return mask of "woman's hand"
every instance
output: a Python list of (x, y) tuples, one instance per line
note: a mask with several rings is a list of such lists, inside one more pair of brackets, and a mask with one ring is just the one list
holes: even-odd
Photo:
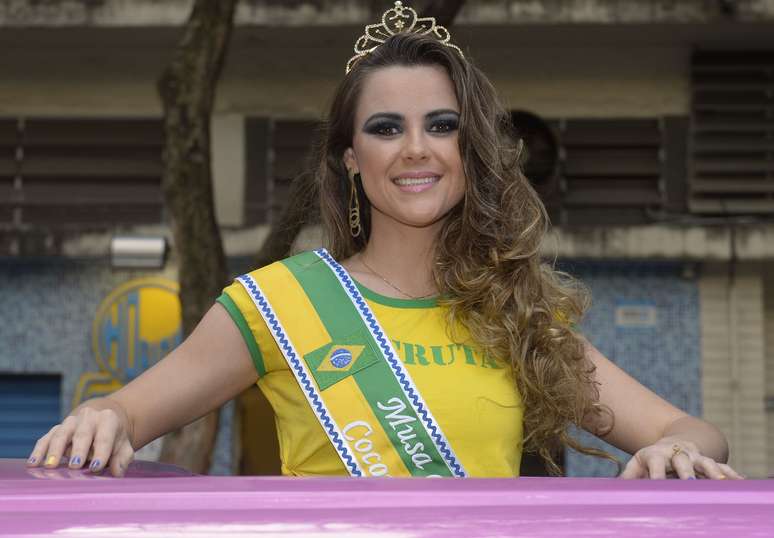
[(47, 468), (55, 468), (66, 458), (69, 469), (80, 469), (89, 462), (88, 468), (92, 472), (99, 472), (109, 466), (111, 474), (117, 477), (124, 475), (129, 464), (134, 459), (134, 449), (130, 443), (131, 425), (126, 413), (118, 403), (106, 398), (100, 398), (86, 402), (77, 408), (62, 423), (55, 426), (45, 435), (38, 440), (28, 460), (28, 465), (34, 467), (42, 464)]
[(714, 479), (741, 479), (745, 478), (726, 464), (719, 463), (708, 457), (702, 455), (695, 443), (674, 437), (665, 437), (654, 444), (638, 450), (627, 464), (619, 477), (626, 479), (646, 478), (657, 479), (666, 478), (668, 473), (676, 474), (681, 479), (705, 478)]
[(78, 469), (86, 465), (94, 473), (108, 467), (113, 475), (122, 476), (134, 456), (134, 447), (139, 448), (170, 431), (177, 429), (212, 411), (256, 382), (258, 374), (239, 329), (223, 306), (217, 302), (207, 313), (189, 337), (154, 366), (106, 398), (94, 398), (78, 407), (63, 421), (38, 441), (29, 458), (29, 466), (57, 467), (65, 456), (71, 469)]

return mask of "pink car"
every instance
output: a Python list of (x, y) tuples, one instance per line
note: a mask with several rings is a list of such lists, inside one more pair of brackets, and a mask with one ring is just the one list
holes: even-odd
[(692, 537), (774, 537), (774, 481), (644, 480), (545, 478), (495, 479), (296, 479), (277, 477), (213, 477), (192, 475), (174, 466), (144, 462), (133, 462), (125, 478), (117, 479), (82, 471), (27, 469), (23, 460), (0, 459), (0, 536), (119, 537), (195, 536), (350, 537), (552, 537)]

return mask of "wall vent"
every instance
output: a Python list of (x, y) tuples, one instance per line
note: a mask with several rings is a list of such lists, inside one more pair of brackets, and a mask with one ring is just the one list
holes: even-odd
[(315, 141), (321, 126), (320, 122), (310, 119), (282, 119), (253, 117), (247, 119), (246, 125), (247, 161), (247, 179), (245, 200), (246, 218), (246, 225), (274, 223), (278, 220), (286, 204), (292, 202), (289, 198), (291, 182), (298, 176), (313, 168), (310, 159)]
[(774, 50), (768, 51), (697, 51), (692, 57), (692, 115), (689, 146), (689, 207), (691, 212), (710, 214), (751, 214), (774, 213)]
[(648, 221), (648, 211), (662, 209), (666, 201), (664, 182), (663, 121), (657, 118), (615, 119), (575, 119), (559, 120), (558, 125), (560, 147), (560, 191), (559, 224), (635, 224)]
[[(0, 122), (0, 217), (3, 227), (19, 229), (105, 228), (117, 224), (161, 223), (162, 217), (161, 174), (162, 129), (160, 121), (155, 119), (50, 119), (32, 118)], [(10, 139), (16, 138), (13, 164), (9, 159)]]

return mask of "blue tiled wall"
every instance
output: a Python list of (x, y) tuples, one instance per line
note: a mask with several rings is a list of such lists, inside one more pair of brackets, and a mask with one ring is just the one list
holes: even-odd
[[(684, 276), (683, 265), (675, 263), (587, 262), (566, 262), (563, 268), (583, 281), (592, 291), (593, 304), (582, 325), (582, 332), (607, 357), (654, 392), (690, 414), (701, 415), (701, 395), (700, 368), (701, 360), (699, 304), (697, 283), (692, 276)], [(617, 328), (615, 321), (615, 310), (618, 305), (633, 303), (654, 305), (658, 316), (653, 328)], [(566, 456), (566, 468), (568, 476), (614, 476), (617, 468), (611, 462), (569, 451)], [(630, 456), (586, 433), (576, 431), (576, 436), (586, 444), (603, 448), (617, 456), (624, 464)]]
[[(583, 332), (603, 353), (644, 384), (679, 407), (693, 414), (701, 414), (699, 318), (697, 285), (693, 279), (683, 277), (681, 264), (609, 263), (572, 261), (564, 264), (564, 268), (583, 280), (593, 291), (593, 305), (582, 325)], [(106, 261), (41, 260), (1, 262), (0, 270), (0, 372), (17, 373), (62, 373), (62, 413), (68, 413), (75, 385), (81, 373), (96, 369), (90, 343), (91, 325), (99, 303), (116, 287), (131, 279), (151, 275), (144, 271), (113, 271)], [(623, 302), (646, 302), (655, 305), (658, 315), (656, 328), (617, 329), (614, 320), (615, 306)], [(231, 465), (231, 427), (232, 407), (227, 406), (221, 416), (221, 426), (211, 473), (228, 475)], [(615, 466), (602, 460), (569, 452), (567, 456), (567, 471), (570, 476), (613, 476)], [(231, 274), (239, 274), (250, 269), (249, 260), (232, 260)], [(605, 447), (591, 436), (579, 434), (584, 441)], [(629, 456), (606, 447), (625, 461)]]
[[(91, 346), (92, 323), (100, 303), (115, 288), (132, 279), (158, 275), (147, 271), (113, 270), (106, 260), (71, 260), (57, 259), (22, 260), (0, 260), (0, 372), (20, 374), (29, 373), (54, 373), (62, 375), (61, 392), (61, 412), (63, 416), (69, 413), (76, 385), (81, 373), (98, 370)], [(215, 474), (229, 474), (231, 466), (231, 420), (234, 406), (226, 405), (221, 414), (221, 425), (211, 472)]]

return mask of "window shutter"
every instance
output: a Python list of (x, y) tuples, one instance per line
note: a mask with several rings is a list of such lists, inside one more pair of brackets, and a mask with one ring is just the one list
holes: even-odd
[(23, 458), (29, 455), (37, 439), (43, 435), (53, 426), (60, 421), (60, 391), (61, 379), (59, 375), (0, 375), (0, 458)]
[(664, 190), (665, 188), (665, 204), (664, 208), (666, 212), (673, 215), (688, 213), (687, 199), (688, 195), (687, 149), (688, 145), (690, 118), (686, 115), (679, 116), (664, 116), (663, 121), (663, 134), (662, 145)]
[(662, 134), (661, 121), (657, 119), (571, 119), (560, 122), (561, 160), (561, 187), (562, 221), (566, 223), (611, 224), (627, 224), (648, 221), (647, 210), (662, 208), (664, 204)]
[(273, 182), (273, 189), (271, 199), (272, 214), (277, 215), (287, 203), (291, 182), (307, 168), (312, 165), (310, 159), (312, 147), (318, 134), (319, 122), (312, 120), (277, 120), (275, 124), (273, 145), (274, 151)]
[(559, 153), (559, 144), (557, 136), (558, 122), (547, 120), (527, 111), (517, 110), (511, 112), (511, 120), (513, 125), (515, 137), (523, 142), (526, 158), (522, 163), (522, 170), (541, 198), (552, 217), (558, 203), (559, 185), (558, 167)]
[(251, 225), (275, 222), (287, 202), (291, 181), (314, 164), (309, 161), (311, 150), (319, 131), (319, 122), (314, 120), (292, 119), (247, 118), (247, 151), (246, 224)]
[(689, 207), (692, 212), (712, 214), (724, 213), (737, 214), (774, 213), (774, 50), (768, 51), (697, 51), (692, 58), (692, 123), (690, 141), (689, 158)]
[(15, 192), (14, 183), (14, 179), (17, 174), (17, 159), (18, 135), (17, 120), (13, 119), (0, 119), (0, 226), (6, 226), (11, 224), (13, 219), (13, 205)]
[(161, 223), (162, 210), (161, 173), (162, 130), (160, 120), (140, 119), (34, 119), (23, 121), (21, 133), (23, 156), (21, 167), (23, 198), (21, 202), (23, 224), (35, 227), (102, 227), (118, 224)]
[(270, 154), (271, 140), (271, 121), (267, 118), (252, 117), (245, 120), (246, 166), (245, 203), (245, 224), (249, 226), (267, 223), (269, 214), (269, 187), (270, 165), (272, 158)]

